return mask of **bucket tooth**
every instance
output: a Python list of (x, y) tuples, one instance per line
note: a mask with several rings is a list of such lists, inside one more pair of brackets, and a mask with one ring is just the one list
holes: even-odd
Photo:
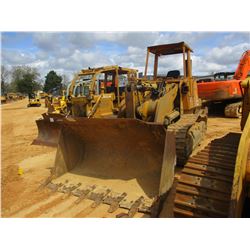
[(110, 205), (109, 209), (108, 210), (109, 213), (113, 213), (114, 212), (119, 208), (119, 203), (127, 196), (127, 192), (126, 194), (125, 192), (121, 194), (119, 193), (115, 193), (114, 192), (110, 193), (104, 200), (103, 203)]
[(92, 192), (90, 193), (88, 198), (90, 198), (88, 199), (95, 201), (91, 204), (91, 208), (95, 208), (101, 204), (106, 196), (112, 191), (109, 189), (102, 189), (104, 190), (99, 190), (96, 192)]
[(82, 189), (77, 189), (72, 192), (72, 194), (78, 197), (78, 198), (75, 202), (75, 204), (78, 204), (86, 198), (88, 194), (96, 188), (96, 186), (94, 185), (92, 186), (88, 186), (85, 188), (81, 190)]
[(57, 192), (59, 188), (63, 186), (63, 184), (61, 183), (56, 184), (51, 182), (47, 184), (47, 188), (48, 188), (53, 192)]
[(130, 204), (130, 208), (128, 212), (129, 213), (121, 213), (116, 216), (118, 218), (130, 218), (134, 217), (135, 214), (139, 211), (139, 207), (140, 207), (144, 200), (144, 197), (142, 196), (137, 199), (137, 200), (129, 202), (132, 204)]

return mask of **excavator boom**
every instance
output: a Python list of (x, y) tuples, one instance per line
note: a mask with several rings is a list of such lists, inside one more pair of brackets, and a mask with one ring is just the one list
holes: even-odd
[(226, 117), (240, 117), (242, 105), (241, 101), (242, 97), (242, 90), (240, 86), (240, 82), (246, 78), (249, 73), (250, 69), (250, 50), (248, 50), (243, 53), (237, 68), (234, 75), (234, 79), (228, 80), (218, 81), (206, 82), (202, 82), (198, 84), (198, 93), (200, 98), (208, 105), (216, 103), (221, 103), (224, 109), (224, 113)]
[(244, 52), (241, 58), (237, 68), (234, 75), (234, 79), (238, 80), (242, 80), (246, 79), (247, 76), (250, 70), (250, 50), (248, 50)]

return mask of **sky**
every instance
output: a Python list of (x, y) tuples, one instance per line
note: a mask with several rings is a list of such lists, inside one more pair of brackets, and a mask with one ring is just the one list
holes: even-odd
[[(12, 66), (23, 65), (31, 66), (37, 68), (41, 75), (42, 81), (49, 70), (54, 70), (59, 74), (66, 74), (70, 80), (73, 74), (84, 68), (111, 65), (117, 65), (126, 67), (137, 68), (139, 72), (143, 72), (145, 63), (146, 51), (147, 46), (185, 41), (193, 50), (192, 56), (193, 72), (194, 75), (204, 75), (222, 71), (235, 71), (242, 53), (246, 50), (250, 48), (250, 32), (3, 32), (1, 35), (1, 63), (8, 68)], [(182, 56), (174, 56), (162, 57), (159, 61), (159, 73), (164, 74), (171, 70), (182, 69)], [(150, 57), (149, 74), (153, 71), (152, 59)]]

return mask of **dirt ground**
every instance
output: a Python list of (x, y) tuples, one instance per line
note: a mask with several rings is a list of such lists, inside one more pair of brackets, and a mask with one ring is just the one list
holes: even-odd
[[(23, 100), (3, 105), (1, 107), (2, 115), (1, 119), (2, 123), (1, 143), (2, 147), (1, 157), (2, 193), (2, 217), (8, 217), (12, 216), (13, 212), (20, 210), (23, 206), (28, 206), (38, 201), (47, 194), (35, 192), (38, 186), (49, 173), (48, 167), (42, 168), (32, 164), (32, 160), (36, 157), (46, 156), (53, 157), (56, 149), (48, 147), (31, 145), (32, 141), (37, 137), (37, 130), (35, 120), (41, 117), (41, 114), (46, 111), (43, 104), (42, 107), (33, 107), (27, 108), (28, 99)], [(18, 175), (18, 169), (19, 167), (23, 168), (24, 172), (22, 176)], [(30, 165), (25, 163), (30, 161)]]
[[(63, 197), (63, 194), (53, 193), (46, 189), (38, 190), (40, 185), (50, 174), (50, 169), (53, 165), (56, 149), (51, 147), (32, 145), (32, 141), (37, 137), (37, 130), (35, 120), (42, 117), (40, 115), (46, 111), (44, 104), (40, 107), (33, 107), (27, 108), (28, 99), (25, 99), (20, 101), (2, 105), (1, 108), (2, 116), (1, 151), (1, 172), (2, 176), (1, 181), (1, 210), (1, 216), (4, 217), (112, 217), (116, 215), (107, 213), (108, 206), (103, 204), (94, 210), (90, 208), (91, 202), (86, 200), (78, 205), (74, 204), (75, 196)], [(211, 139), (222, 136), (229, 132), (240, 132), (240, 119), (234, 119), (215, 117), (210, 117), (208, 121), (208, 128), (205, 140), (200, 146), (200, 148), (207, 144)], [(19, 176), (18, 171), (19, 168), (23, 169), (23, 174)], [(118, 209), (117, 213), (125, 212), (121, 209)], [(143, 215), (138, 213), (135, 217), (142, 217)]]

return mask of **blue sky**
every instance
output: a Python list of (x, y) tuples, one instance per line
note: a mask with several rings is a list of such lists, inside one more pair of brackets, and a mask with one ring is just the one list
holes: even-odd
[[(43, 78), (49, 70), (55, 70), (60, 74), (64, 74), (71, 78), (73, 74), (83, 68), (117, 64), (121, 66), (133, 67), (143, 71), (145, 60), (146, 47), (151, 45), (177, 42), (184, 41), (190, 45), (194, 52), (192, 56), (193, 62), (193, 72), (197, 75), (202, 75), (220, 71), (234, 71), (236, 68), (241, 55), (246, 49), (250, 49), (250, 33), (244, 32), (4, 32), (2, 35), (2, 50), (1, 52), (2, 64), (9, 68), (18, 65), (27, 65), (37, 67), (42, 77)], [(174, 57), (160, 60), (160, 72), (165, 72), (172, 69), (181, 69), (181, 58)]]

